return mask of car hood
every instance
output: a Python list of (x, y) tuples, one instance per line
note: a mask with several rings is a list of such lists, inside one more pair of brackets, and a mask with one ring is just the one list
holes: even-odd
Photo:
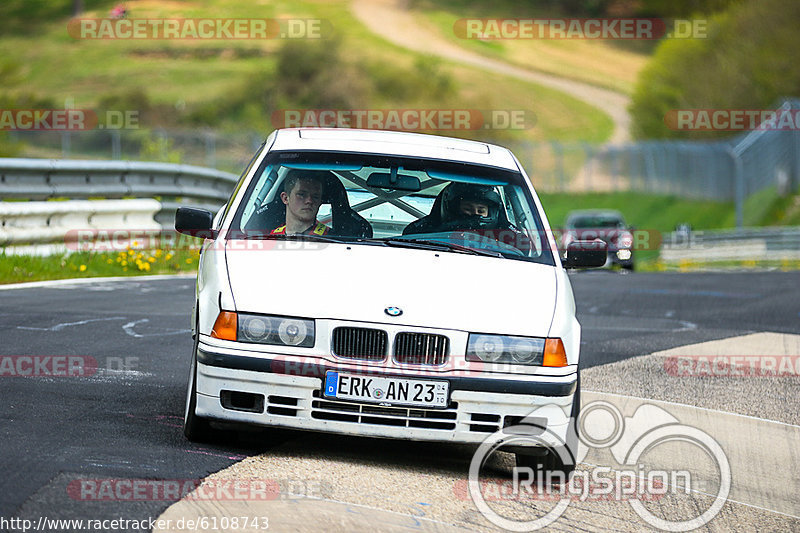
[[(226, 254), (229, 277), (237, 311), (323, 319), (379, 322), (444, 329), (536, 336), (547, 336), (553, 318), (557, 287), (555, 267), (523, 261), (446, 252), (364, 245), (324, 244), (290, 241), (270, 241), (276, 245), (295, 245), (295, 249), (239, 250), (228, 243)], [(402, 316), (389, 317), (384, 311), (390, 305), (402, 309)]]

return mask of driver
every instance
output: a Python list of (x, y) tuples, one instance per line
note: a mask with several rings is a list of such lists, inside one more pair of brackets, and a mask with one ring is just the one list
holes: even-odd
[(317, 221), (317, 215), (322, 202), (324, 187), (323, 180), (313, 173), (305, 173), (291, 172), (285, 180), (284, 189), (280, 196), (286, 207), (286, 215), (285, 224), (271, 231), (271, 235), (292, 235), (296, 234), (319, 235), (326, 235), (329, 231), (328, 226)]

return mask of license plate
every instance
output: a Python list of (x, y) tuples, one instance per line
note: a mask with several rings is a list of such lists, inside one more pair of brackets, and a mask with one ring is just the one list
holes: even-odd
[(421, 380), (344, 374), (332, 371), (327, 371), (324, 390), (324, 396), (332, 398), (382, 404), (422, 407), (445, 408), (447, 404), (449, 382), (445, 381)]

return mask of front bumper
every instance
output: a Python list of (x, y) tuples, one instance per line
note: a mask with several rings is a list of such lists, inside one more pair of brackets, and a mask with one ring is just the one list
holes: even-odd
[(627, 249), (614, 249), (608, 251), (607, 260), (604, 267), (609, 267), (613, 265), (619, 265), (625, 267), (627, 267), (634, 264), (634, 259), (631, 250)]
[[(479, 444), (490, 434), (524, 422), (540, 429), (528, 428), (528, 434), (535, 435), (541, 445), (557, 446), (565, 440), (577, 381), (577, 372), (560, 376), (537, 376), (504, 374), (480, 376), (464, 376), (451, 371), (435, 376), (403, 373), (402, 377), (409, 378), (446, 380), (450, 382), (449, 405), (444, 409), (393, 406), (337, 400), (321, 397), (325, 370), (332, 369), (342, 372), (364, 373), (364, 368), (321, 359), (312, 364), (284, 355), (247, 352), (205, 345), (201, 340), (198, 350), (196, 415), (222, 421), (364, 436), (427, 441)], [(243, 407), (231, 402), (231, 394), (258, 399)], [(397, 375), (389, 368), (377, 372), (386, 375)]]

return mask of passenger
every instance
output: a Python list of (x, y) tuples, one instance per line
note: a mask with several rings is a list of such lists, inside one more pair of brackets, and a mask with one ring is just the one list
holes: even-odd
[(515, 247), (527, 255), (531, 249), (530, 239), (522, 232), (510, 224), (503, 211), (503, 201), (494, 186), (462, 183), (452, 183), (442, 191), (438, 209), (434, 208), (431, 213), (409, 224), (403, 231), (403, 235), (451, 232), (465, 232), (482, 236)]
[(300, 172), (291, 172), (284, 181), (284, 190), (280, 196), (286, 207), (286, 217), (285, 224), (271, 231), (271, 235), (294, 235), (298, 234), (315, 235), (326, 235), (330, 230), (326, 225), (317, 221), (317, 215), (322, 202), (324, 187), (324, 181), (312, 174), (304, 174)]
[(506, 225), (501, 222), (500, 212), (502, 208), (502, 200), (494, 188), (490, 186), (454, 183), (447, 188), (442, 198), (442, 229), (505, 229)]
[(489, 205), (479, 200), (471, 200), (462, 198), (459, 202), (459, 209), (461, 213), (467, 216), (472, 216), (489, 217)]

